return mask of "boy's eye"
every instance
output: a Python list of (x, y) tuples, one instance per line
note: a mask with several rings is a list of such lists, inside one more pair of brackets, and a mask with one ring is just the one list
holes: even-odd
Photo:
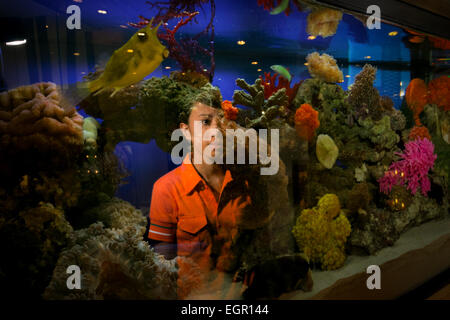
[(208, 119), (204, 119), (206, 120), (202, 120), (202, 124), (205, 125), (209, 125), (210, 124), (210, 120)]

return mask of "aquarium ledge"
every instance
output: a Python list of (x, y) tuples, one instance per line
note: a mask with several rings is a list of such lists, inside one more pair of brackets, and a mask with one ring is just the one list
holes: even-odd
[[(394, 299), (413, 290), (450, 267), (450, 218), (433, 221), (412, 228), (404, 233), (394, 245), (380, 250), (376, 255), (368, 256), (348, 256), (345, 264), (342, 268), (332, 271), (313, 271), (312, 275), (314, 283), (313, 290), (309, 292), (295, 291), (281, 295), (278, 299), (390, 299)], [(379, 265), (381, 272), (381, 290), (368, 290), (366, 283), (371, 274), (366, 273), (366, 268), (371, 265)]]

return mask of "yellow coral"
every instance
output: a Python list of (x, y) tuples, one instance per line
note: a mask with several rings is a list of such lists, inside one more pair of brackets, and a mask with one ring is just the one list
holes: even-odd
[(329, 8), (320, 8), (310, 13), (307, 18), (307, 30), (308, 34), (315, 36), (319, 36), (326, 37), (331, 36), (335, 34), (338, 27), (339, 23), (342, 18), (343, 14), (341, 11), (334, 10)]
[(310, 74), (313, 78), (317, 78), (329, 83), (343, 82), (343, 74), (337, 65), (336, 60), (331, 56), (325, 53), (321, 55), (317, 52), (314, 52), (309, 54), (306, 58), (308, 65), (308, 70)]
[(325, 194), (319, 201), (317, 207), (318, 207), (318, 211), (321, 212), (325, 213), (329, 220), (331, 220), (335, 218), (339, 213), (341, 208), (340, 204), (339, 199), (335, 194)]
[[(319, 200), (318, 206), (312, 209), (304, 209), (298, 218), (292, 232), (300, 249), (308, 258), (313, 263), (320, 264), (323, 270), (332, 270), (341, 267), (345, 261), (345, 244), (347, 239), (351, 232), (351, 226), (348, 220), (344, 214), (339, 214), (340, 210), (340, 205), (339, 200), (335, 194), (327, 194)], [(332, 219), (337, 215), (337, 219)]]

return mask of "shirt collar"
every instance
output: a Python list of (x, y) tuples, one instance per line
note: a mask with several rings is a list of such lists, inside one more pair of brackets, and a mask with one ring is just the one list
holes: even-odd
[[(182, 181), (185, 192), (185, 195), (189, 194), (200, 182), (206, 185), (206, 183), (199, 174), (194, 167), (192, 163), (190, 158), (191, 154), (189, 152), (185, 157), (181, 166), (182, 172)], [(233, 180), (230, 170), (226, 170), (222, 187), (221, 193), (226, 185)]]

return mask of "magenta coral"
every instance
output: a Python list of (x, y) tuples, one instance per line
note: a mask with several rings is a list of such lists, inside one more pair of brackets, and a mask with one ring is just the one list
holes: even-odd
[(402, 160), (392, 163), (388, 170), (383, 177), (378, 180), (380, 187), (380, 192), (389, 193), (394, 185), (405, 185), (407, 182), (407, 188), (415, 195), (419, 186), (423, 195), (426, 196), (431, 187), (430, 181), (428, 177), (429, 170), (433, 168), (435, 159), (438, 157), (434, 152), (434, 144), (429, 140), (425, 138), (407, 142), (405, 145), (405, 149), (403, 153), (395, 153), (402, 158)]

